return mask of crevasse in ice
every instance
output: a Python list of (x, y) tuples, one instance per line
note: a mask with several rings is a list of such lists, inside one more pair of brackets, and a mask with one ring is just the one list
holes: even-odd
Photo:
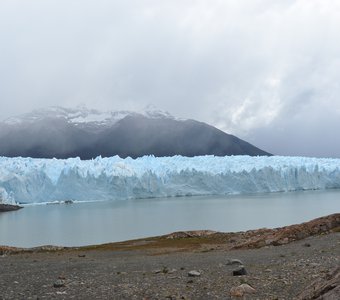
[(326, 159), (299, 157), (282, 157), (278, 156), (264, 157), (236, 156), (217, 157), (211, 156), (200, 156), (191, 158), (179, 156), (158, 158), (151, 156), (147, 156), (135, 159), (128, 158), (124, 159), (116, 156), (107, 158), (98, 158), (91, 160), (83, 161), (78, 158), (72, 158), (64, 160), (50, 159), (15, 158), (0, 157), (0, 192), (7, 201), (15, 201), (19, 203), (34, 203), (69, 200), (86, 201), (142, 198), (155, 197), (167, 197), (193, 195), (216, 195), (265, 192), (280, 192), (302, 190), (340, 188), (340, 159)]

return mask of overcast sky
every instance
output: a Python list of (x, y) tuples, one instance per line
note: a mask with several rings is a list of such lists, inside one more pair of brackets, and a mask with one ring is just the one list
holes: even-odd
[(340, 157), (340, 1), (336, 0), (205, 0), (123, 0), (119, 1), (111, 0), (0, 0), (0, 120), (41, 107), (56, 105), (72, 107), (81, 104), (102, 110), (140, 110), (151, 104), (178, 117), (195, 119), (207, 122), (229, 133), (234, 134), (274, 154)]

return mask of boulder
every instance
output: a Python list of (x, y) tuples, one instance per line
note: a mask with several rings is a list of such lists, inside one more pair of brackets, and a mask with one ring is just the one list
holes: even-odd
[(254, 288), (247, 284), (241, 284), (241, 285), (236, 287), (232, 287), (230, 291), (230, 296), (233, 297), (242, 297), (246, 294), (251, 294), (256, 293), (256, 290)]
[(244, 266), (242, 265), (240, 265), (240, 267), (234, 270), (233, 269), (232, 275), (235, 276), (240, 276), (247, 275), (247, 272)]

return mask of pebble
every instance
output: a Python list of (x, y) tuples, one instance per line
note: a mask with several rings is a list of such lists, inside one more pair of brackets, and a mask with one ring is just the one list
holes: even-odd
[(68, 293), (66, 291), (60, 292), (59, 291), (55, 293), (58, 295), (65, 295)]
[[(158, 274), (161, 273), (165, 274), (169, 273), (169, 269), (166, 267), (161, 268), (163, 269), (157, 269), (153, 271), (154, 274)], [(176, 269), (172, 269), (172, 271), (171, 269), (172, 273), (176, 271)]]
[(318, 263), (310, 263), (310, 267), (311, 266), (314, 268), (320, 266), (320, 264)]
[(55, 281), (53, 285), (56, 289), (57, 288), (64, 287), (65, 285), (65, 281), (61, 279), (59, 279)]
[(201, 276), (201, 273), (195, 270), (191, 270), (193, 271), (189, 271), (188, 274), (189, 277), (197, 277)]
[(178, 269), (176, 269), (172, 268), (174, 269), (168, 270), (170, 271), (167, 273), (172, 274), (178, 271), (176, 270)]

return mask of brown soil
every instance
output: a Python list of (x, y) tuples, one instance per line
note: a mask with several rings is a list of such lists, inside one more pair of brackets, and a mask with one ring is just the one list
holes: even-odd
[[(22, 249), (7, 247), (0, 247), (0, 299), (180, 299), (299, 299), (333, 299), (326, 296), (308, 298), (318, 285), (321, 290), (325, 286), (334, 291), (338, 288), (336, 284), (337, 277), (330, 273), (340, 265), (340, 214), (335, 214), (304, 223), (276, 229), (264, 229), (234, 233), (222, 233), (207, 231), (180, 232), (164, 236), (125, 242), (84, 247), (80, 248), (42, 247), (31, 249)], [(241, 260), (247, 272), (245, 276), (232, 276), (233, 271), (239, 267), (236, 261), (232, 265), (231, 259)], [(244, 283), (254, 288), (256, 292), (250, 292), (242, 286), (245, 291), (234, 289)], [(193, 277), (188, 276), (188, 271), (197, 270), (201, 276)]]

